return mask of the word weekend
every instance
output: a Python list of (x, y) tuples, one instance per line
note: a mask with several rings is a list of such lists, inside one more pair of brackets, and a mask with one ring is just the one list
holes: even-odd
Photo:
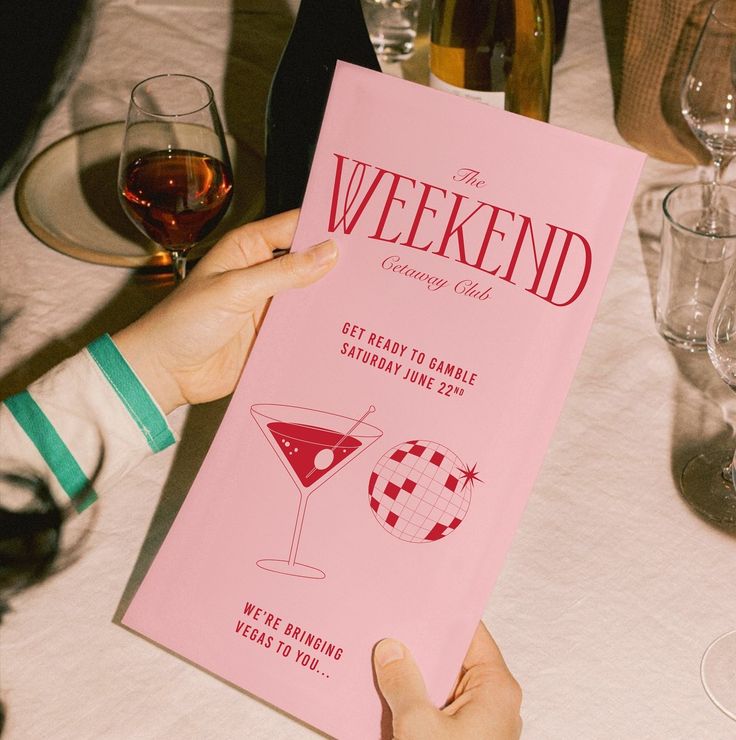
[[(356, 233), (378, 241), (391, 243), (450, 259), (519, 287), (555, 306), (569, 306), (583, 293), (591, 270), (592, 250), (587, 239), (575, 231), (547, 222), (542, 225), (526, 215), (480, 200), (376, 166), (335, 153), (335, 175), (327, 229), (332, 233), (340, 229), (346, 234)], [(456, 179), (468, 184), (468, 174)], [(474, 175), (477, 171), (459, 170)], [(429, 233), (440, 237), (429, 239)]]

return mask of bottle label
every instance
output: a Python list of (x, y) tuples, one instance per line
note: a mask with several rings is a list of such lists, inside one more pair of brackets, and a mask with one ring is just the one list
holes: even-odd
[(463, 88), (452, 85), (442, 80), (430, 72), (430, 87), (447, 92), (497, 108), (501, 109), (505, 108), (505, 92), (480, 91)]

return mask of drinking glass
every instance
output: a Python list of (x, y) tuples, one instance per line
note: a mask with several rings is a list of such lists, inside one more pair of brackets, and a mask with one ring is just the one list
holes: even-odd
[[(723, 172), (736, 154), (736, 82), (733, 75), (734, 55), (736, 51), (736, 4), (731, 0), (717, 0), (712, 6), (702, 30), (691, 60), (681, 91), (681, 107), (683, 115), (694, 134), (710, 154), (713, 166), (712, 184), (716, 186), (720, 182)], [(714, 209), (707, 208), (704, 215), (704, 228), (714, 228)]]
[(212, 90), (208, 84), (194, 77), (180, 74), (166, 74), (149, 78), (137, 84), (132, 90), (118, 173), (118, 193), (123, 209), (134, 224), (155, 243), (170, 252), (177, 282), (185, 279), (188, 251), (212, 231), (224, 215), (232, 197), (233, 175), (224, 135)]
[[(705, 350), (707, 324), (710, 313), (736, 253), (736, 187), (719, 185), (713, 194), (706, 183), (695, 182), (678, 185), (668, 193), (663, 202), (663, 222), (655, 317), (658, 330), (665, 339), (675, 346), (690, 351)], [(709, 201), (719, 215), (722, 228), (730, 224), (731, 228), (705, 232), (697, 230), (703, 216), (704, 204)]]
[(292, 534), (288, 558), (275, 558), (259, 559), (256, 564), (262, 569), (277, 573), (305, 578), (322, 579), (326, 575), (321, 569), (296, 561), (308, 500), (319, 487), (382, 436), (381, 430), (365, 422), (365, 418), (376, 410), (372, 404), (361, 417), (356, 419), (324, 411), (283, 404), (258, 404), (251, 407), (251, 413), (269, 444), (295, 485), (299, 496), (299, 503)]
[(377, 55), (384, 62), (394, 62), (406, 60), (413, 54), (417, 32), (419, 11), (421, 0), (362, 0), (363, 11), (370, 38)]

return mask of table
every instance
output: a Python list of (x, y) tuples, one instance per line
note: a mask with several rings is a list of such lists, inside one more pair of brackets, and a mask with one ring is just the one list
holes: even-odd
[[(504, 569), (484, 615), (524, 691), (524, 737), (533, 740), (648, 738), (736, 738), (736, 725), (710, 703), (700, 684), (699, 661), (710, 640), (736, 626), (736, 538), (699, 519), (680, 497), (676, 479), (681, 462), (723, 430), (734, 400), (702, 355), (688, 357), (668, 347), (655, 332), (652, 307), (657, 265), (659, 206), (667, 185), (696, 177), (694, 170), (649, 160), (594, 326), (552, 443)], [(75, 562), (42, 585), (16, 596), (0, 630), (1, 692), (8, 709), (6, 738), (16, 740), (302, 738), (318, 736), (314, 731), (118, 626), (119, 619), (172, 520), (222, 415), (224, 403), (176, 411), (171, 420), (182, 442), (146, 462), (103, 496), (84, 523), (89, 531)], [(71, 88), (43, 126), (33, 153), (75, 130), (124, 117), (129, 89), (138, 79), (175, 69), (207, 78), (213, 85), (229, 131), (256, 148), (262, 147), (262, 116), (268, 83), (289, 28), (291, 3), (262, 0), (97, 0), (94, 33), (88, 55)], [(164, 291), (127, 269), (84, 263), (50, 250), (26, 230), (15, 213), (12, 186), (0, 198), (1, 239), (0, 306), (17, 314), (0, 339), (0, 397), (14, 391), (103, 331), (113, 331), (159, 300)], [(613, 122), (613, 105), (600, 7), (596, 0), (572, 0), (566, 49), (555, 69), (551, 121), (556, 124), (622, 144)], [(421, 75), (423, 49), (403, 72)]]

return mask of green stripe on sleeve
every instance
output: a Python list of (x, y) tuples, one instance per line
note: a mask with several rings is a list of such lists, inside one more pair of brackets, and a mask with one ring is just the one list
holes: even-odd
[(115, 391), (128, 412), (134, 420), (145, 437), (152, 452), (159, 452), (175, 442), (175, 438), (163, 415), (143, 385), (128, 364), (108, 334), (105, 334), (88, 345), (87, 349), (103, 374)]
[(3, 400), (13, 416), (26, 433), (73, 503), (76, 510), (81, 512), (97, 499), (97, 495), (92, 488), (89, 480), (68, 448), (42, 410), (37, 404), (27, 390)]

